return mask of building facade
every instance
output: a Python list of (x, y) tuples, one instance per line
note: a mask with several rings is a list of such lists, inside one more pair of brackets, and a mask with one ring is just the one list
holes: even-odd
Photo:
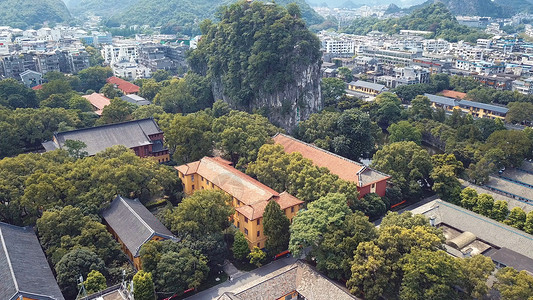
[(304, 202), (285, 192), (279, 193), (247, 175), (232, 167), (232, 163), (219, 157), (213, 158), (204, 156), (201, 160), (176, 167), (177, 170), (184, 187), (184, 191), (188, 196), (199, 190), (221, 190), (231, 196), (231, 204), (235, 209), (235, 213), (231, 219), (232, 224), (243, 233), (251, 249), (254, 245), (260, 248), (264, 248), (267, 237), (264, 235), (263, 224), (263, 213), (265, 208), (270, 201), (274, 201), (278, 203), (291, 223)]

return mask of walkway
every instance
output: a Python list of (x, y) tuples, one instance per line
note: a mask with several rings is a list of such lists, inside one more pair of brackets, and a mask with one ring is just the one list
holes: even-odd
[(189, 297), (184, 299), (191, 300), (209, 300), (216, 299), (226, 292), (230, 292), (234, 290), (238, 287), (251, 282), (284, 267), (295, 263), (298, 259), (291, 257), (283, 258), (270, 263), (262, 267), (249, 272), (243, 274), (237, 278), (225, 282), (209, 289), (198, 293)]

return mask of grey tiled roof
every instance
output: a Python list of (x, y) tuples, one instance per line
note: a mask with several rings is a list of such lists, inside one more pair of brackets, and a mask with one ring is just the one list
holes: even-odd
[(459, 103), (460, 107), (470, 107), (481, 108), (485, 110), (488, 110), (498, 112), (504, 114), (508, 112), (508, 108), (489, 104), (472, 101), (464, 100), (459, 101)]
[(142, 97), (139, 96), (134, 94), (128, 94), (130, 95), (125, 95), (121, 97), (121, 99), (130, 103), (135, 104), (140, 106), (147, 105), (151, 104), (151, 102)]
[(356, 81), (358, 82), (350, 82), (349, 85), (357, 86), (362, 87), (373, 89), (379, 91), (386, 89), (387, 88), (383, 85), (375, 83), (368, 82), (360, 80)]
[(152, 118), (113, 124), (64, 132), (55, 134), (59, 148), (63, 148), (66, 140), (76, 140), (83, 141), (87, 146), (85, 150), (89, 155), (93, 155), (115, 145), (122, 145), (128, 148), (149, 145), (153, 143), (148, 136), (162, 132)]
[(492, 260), (498, 262), (507, 266), (512, 267), (520, 271), (525, 270), (533, 274), (533, 259), (518, 253), (507, 248), (503, 247), (503, 248), (499, 249), (487, 254)]
[(32, 299), (43, 300), (64, 300), (63, 296), (59, 288), (37, 238), (32, 228), (24, 228), (11, 225), (0, 222), (0, 299), (11, 300), (17, 299), (21, 295)]
[(426, 93), (423, 95), (427, 97), (431, 100), (430, 101), (438, 104), (450, 106), (452, 107), (457, 105), (456, 100), (451, 98), (440, 96), (439, 96)]
[(511, 250), (527, 257), (533, 260), (533, 236), (522, 231), (478, 214), (447, 202), (440, 200), (435, 200), (412, 210), (412, 214), (422, 214), (429, 218), (435, 216), (435, 224), (443, 223), (459, 230), (471, 232), (480, 239), (498, 247), (505, 247)]
[(167, 239), (174, 238), (173, 234), (141, 203), (137, 199), (132, 200), (118, 195), (113, 201), (108, 208), (103, 211), (102, 216), (106, 222), (118, 236), (135, 258), (139, 253), (140, 247), (146, 242), (154, 236), (160, 236)]

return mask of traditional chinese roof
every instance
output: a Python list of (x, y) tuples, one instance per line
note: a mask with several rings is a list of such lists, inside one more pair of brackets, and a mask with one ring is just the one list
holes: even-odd
[(0, 299), (13, 300), (18, 299), (22, 295), (24, 299), (49, 300), (64, 300), (63, 296), (59, 288), (33, 229), (28, 227), (19, 227), (0, 222)]
[(159, 236), (169, 240), (174, 238), (172, 233), (137, 199), (133, 200), (121, 196), (117, 196), (113, 201), (108, 208), (103, 211), (102, 216), (106, 222), (117, 235), (122, 242), (123, 242), (134, 257), (138, 256), (141, 246), (150, 240), (155, 236)]
[(110, 104), (110, 99), (106, 97), (102, 94), (96, 93), (92, 93), (91, 95), (87, 95), (81, 96), (86, 99), (90, 102), (92, 106), (96, 108), (95, 114), (101, 115), (104, 107)]

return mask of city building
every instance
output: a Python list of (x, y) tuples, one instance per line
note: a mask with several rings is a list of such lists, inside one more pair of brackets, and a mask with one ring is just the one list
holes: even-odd
[(140, 91), (140, 87), (132, 83), (117, 77), (113, 76), (106, 80), (107, 83), (109, 83), (113, 84), (116, 88), (120, 90), (126, 95), (132, 94), (136, 94)]
[(365, 94), (375, 96), (383, 92), (388, 91), (388, 89), (385, 85), (358, 80), (357, 82), (353, 81), (349, 83), (348, 84), (348, 89), (349, 91), (353, 91)]
[(102, 113), (104, 107), (110, 104), (110, 99), (106, 97), (102, 94), (98, 93), (95, 92), (90, 95), (83, 95), (82, 97), (86, 99), (90, 102), (93, 107), (96, 114), (100, 116)]
[(37, 237), (33, 229), (29, 227), (19, 227), (0, 222), (0, 299), (11, 300), (65, 300), (60, 290)]
[(43, 74), (32, 70), (26, 70), (20, 74), (20, 78), (21, 78), (23, 84), (27, 87), (32, 88), (39, 85), (43, 83)]
[(239, 300), (260, 299), (297, 300), (301, 299), (310, 300), (350, 300), (359, 299), (349, 293), (346, 288), (342, 286), (316, 271), (313, 267), (302, 261), (299, 260), (292, 264), (260, 277), (250, 283), (242, 284), (235, 283), (232, 287), (231, 291), (223, 293), (217, 300)]
[(521, 80), (517, 80), (513, 81), (512, 85), (512, 89), (513, 91), (517, 91), (521, 93), (526, 95), (530, 95), (533, 94), (533, 78), (526, 78), (528, 79)]
[(184, 187), (184, 192), (189, 195), (199, 190), (221, 190), (231, 196), (231, 204), (235, 209), (235, 214), (231, 217), (232, 224), (243, 233), (248, 242), (250, 248), (256, 246), (263, 249), (267, 238), (264, 234), (263, 227), (263, 213), (267, 205), (271, 201), (276, 201), (284, 212), (288, 219), (292, 221), (304, 202), (285, 192), (279, 193), (233, 167), (231, 162), (225, 160), (219, 157), (205, 157), (200, 160), (176, 167)]
[(459, 100), (451, 98), (429, 94), (426, 93), (424, 96), (428, 97), (430, 101), (433, 108), (441, 108), (448, 112), (452, 112), (456, 109), (461, 111), (461, 112), (469, 114), (476, 118), (485, 118), (496, 119), (496, 118), (504, 120), (508, 111), (508, 108), (496, 105), (489, 104), (472, 101), (464, 100)]
[(435, 200), (411, 210), (411, 213), (425, 215), (429, 220), (431, 225), (442, 229), (446, 240), (445, 248), (449, 254), (458, 257), (468, 257), (480, 254), (490, 257), (495, 263), (498, 268), (509, 266), (521, 271), (521, 269), (533, 274), (533, 236), (526, 233), (520, 230), (491, 219), (445, 201), (439, 200)]
[(137, 270), (143, 269), (142, 267), (139, 253), (142, 245), (150, 241), (177, 240), (175, 236), (137, 199), (133, 200), (118, 195), (102, 213), (102, 217), (110, 232), (117, 240), (120, 244), (122, 249), (126, 254)]
[(360, 163), (353, 161), (330, 152), (310, 144), (306, 143), (284, 134), (279, 133), (273, 137), (274, 143), (283, 146), (285, 152), (289, 154), (295, 152), (301, 153), (303, 157), (312, 161), (315, 166), (327, 168), (333, 174), (337, 175), (341, 179), (356, 183), (360, 199), (369, 193), (375, 193), (382, 197), (385, 196), (387, 181), (390, 176), (370, 168)]
[(87, 151), (87, 155), (92, 156), (110, 147), (117, 145), (122, 145), (133, 150), (138, 157), (149, 157), (154, 159), (161, 163), (170, 160), (169, 150), (163, 145), (164, 134), (156, 123), (152, 118), (144, 119), (93, 127), (64, 132), (54, 133), (52, 141), (43, 142), (43, 146), (46, 151), (52, 151), (58, 149), (65, 149), (66, 140), (81, 141), (86, 144), (86, 148), (81, 150)]
[(140, 106), (147, 105), (151, 104), (151, 102), (142, 97), (139, 96), (135, 94), (128, 94), (130, 95), (125, 95), (121, 97), (121, 99), (132, 104), (134, 104)]

